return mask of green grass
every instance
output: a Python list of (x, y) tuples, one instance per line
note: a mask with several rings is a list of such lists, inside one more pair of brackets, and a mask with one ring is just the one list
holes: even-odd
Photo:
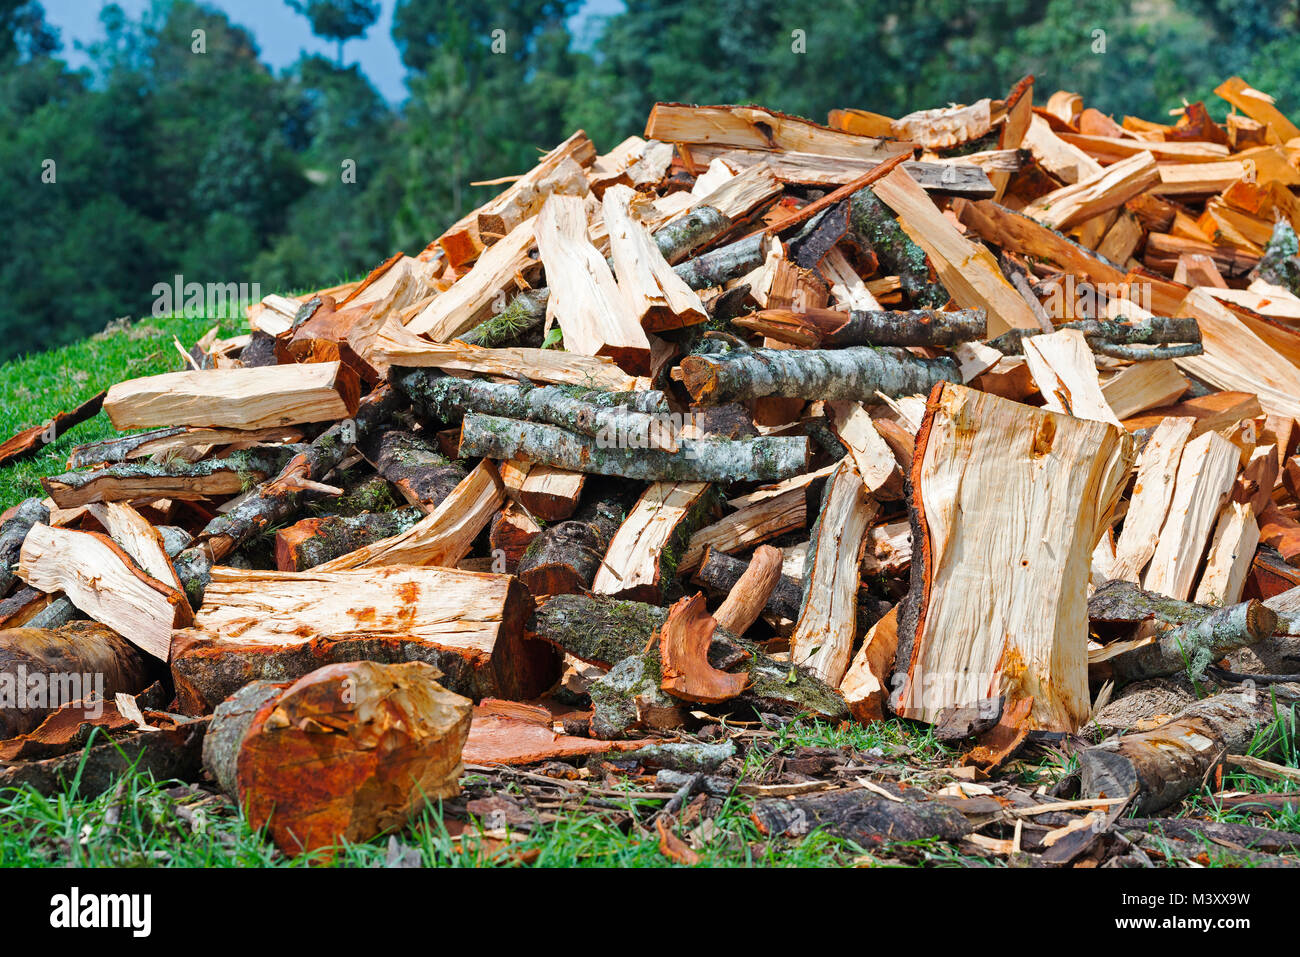
[[(150, 318), (106, 332), (75, 344), (10, 361), (0, 366), (0, 441), (25, 428), (42, 424), (59, 412), (68, 411), (117, 382), (130, 378), (177, 371), (187, 367), (171, 340), (175, 335), (187, 349), (213, 326), (220, 325), (224, 336), (247, 330), (242, 319)], [(67, 457), (73, 446), (117, 435), (104, 413), (72, 429), (28, 459), (0, 468), (0, 511), (31, 495), (44, 496), (38, 479), (66, 471)]]

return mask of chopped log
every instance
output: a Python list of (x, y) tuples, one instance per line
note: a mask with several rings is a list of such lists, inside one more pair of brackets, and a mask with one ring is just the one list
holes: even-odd
[[(1261, 515), (1269, 503), (1278, 480), (1279, 466), (1276, 445), (1261, 445), (1252, 452), (1250, 460), (1235, 481), (1232, 496), (1232, 501), (1249, 505), (1253, 515)], [(1288, 488), (1295, 497), (1295, 492)]]
[[(576, 512), (587, 478), (587, 474), (524, 462), (511, 461), (502, 463), (502, 476), (507, 488), (507, 495), (535, 517), (544, 521), (555, 522), (567, 520)], [(512, 475), (512, 479), (506, 479), (507, 471)], [(513, 481), (514, 476), (520, 476), (517, 482)]]
[(432, 441), (414, 433), (397, 430), (389, 430), (370, 437), (360, 444), (360, 449), (375, 466), (379, 474), (396, 486), (408, 503), (431, 509), (443, 501), (468, 474), (463, 466), (443, 455)]
[(615, 442), (635, 436), (642, 446), (675, 451), (675, 435), (668, 426), (669, 420), (657, 414), (669, 411), (661, 393), (655, 393), (659, 402), (647, 399), (631, 400), (640, 405), (655, 404), (653, 412), (645, 412), (617, 403), (615, 396), (628, 394), (575, 390), (571, 387), (528, 387), (517, 384), (439, 376), (418, 370), (401, 370), (393, 379), (395, 385), (414, 402), (424, 415), (443, 422), (455, 423), (471, 412), (546, 423), (577, 433)]
[(1124, 426), (1131, 432), (1152, 428), (1168, 417), (1190, 417), (1194, 421), (1192, 438), (1209, 431), (1219, 431), (1234, 425), (1244, 419), (1259, 416), (1263, 412), (1258, 399), (1253, 393), (1231, 392), (1220, 392), (1192, 398), (1176, 404), (1155, 409), (1126, 420)]
[(981, 310), (975, 309), (946, 312), (924, 309), (903, 311), (855, 310), (848, 313), (825, 309), (809, 308), (801, 311), (766, 309), (732, 321), (734, 325), (787, 343), (814, 348), (851, 346), (856, 345), (949, 347), (963, 342), (983, 340), (987, 333), (987, 318)]
[[(691, 158), (699, 162), (720, 160), (729, 167), (746, 170), (758, 164), (764, 164), (773, 176), (782, 183), (818, 186), (841, 186), (849, 184), (881, 165), (879, 161), (840, 157), (830, 158), (808, 153), (784, 151), (777, 153), (755, 150), (693, 145), (690, 149)], [(993, 151), (988, 153), (963, 155), (959, 161), (904, 161), (901, 165), (926, 191), (982, 198), (994, 195), (994, 189), (982, 164), (987, 162), (991, 167), (1016, 162), (1016, 151)]]
[(122, 635), (125, 639), (160, 660), (167, 661), (173, 629), (188, 626), (192, 619), (190, 606), (181, 592), (144, 574), (112, 540), (98, 533), (75, 531), (36, 524), (28, 534), (21, 549), (17, 574), (31, 586), (46, 592), (61, 591), (86, 614)]
[[(895, 170), (873, 186), (876, 196), (897, 214), (900, 222), (911, 238), (924, 250), (940, 281), (959, 307), (985, 309), (991, 334), (999, 334), (1009, 328), (1037, 329), (1040, 325), (1027, 303), (1004, 276), (992, 254), (984, 247), (964, 237), (911, 178), (902, 170)], [(943, 303), (918, 303), (938, 306)]]
[(912, 560), (912, 543), (910, 522), (905, 520), (874, 526), (868, 533), (861, 565), (861, 574), (864, 579), (873, 576), (895, 576), (907, 570)]
[[(34, 730), (51, 711), (80, 701), (83, 710), (92, 715), (117, 693), (138, 694), (153, 681), (147, 660), (116, 632), (100, 623), (81, 621), (50, 629), (16, 627), (0, 630), (0, 741)], [(92, 695), (101, 696), (97, 703), (90, 700)]]
[[(541, 603), (529, 624), (529, 636), (544, 640), (589, 663), (610, 667), (627, 659), (642, 659), (657, 683), (659, 676), (659, 651), (654, 639), (667, 617), (667, 609), (634, 602), (564, 594)], [(740, 662), (747, 676), (747, 686), (738, 699), (764, 710), (785, 713), (804, 711), (827, 718), (840, 718), (847, 714), (841, 695), (804, 669), (774, 660), (753, 647), (726, 634), (716, 631), (710, 651), (710, 662), (715, 668), (724, 662)]]
[(942, 284), (931, 281), (929, 262), (925, 253), (900, 223), (897, 216), (887, 207), (870, 187), (864, 187), (853, 194), (849, 202), (849, 225), (856, 242), (875, 254), (883, 270), (898, 277), (908, 301), (919, 307), (940, 307), (948, 300), (948, 293)]
[(651, 745), (652, 739), (635, 739), (627, 741), (604, 741), (557, 732), (553, 715), (544, 708), (507, 701), (485, 699), (474, 708), (472, 723), (462, 756), (467, 765), (525, 765), (550, 760), (563, 760), (591, 755), (609, 755), (616, 758), (620, 752), (632, 751)]
[[(489, 531), (489, 543), (492, 550), (494, 564), (493, 571), (500, 573), (514, 573), (527, 548), (542, 530), (530, 514), (516, 503), (508, 502), (493, 518)], [(497, 567), (499, 557), (501, 567)]]
[(0, 467), (27, 458), (46, 445), (55, 441), (73, 427), (98, 415), (106, 396), (103, 391), (82, 403), (70, 412), (59, 412), (49, 422), (20, 431), (9, 439), (0, 444)]
[(719, 627), (741, 638), (757, 619), (780, 583), (783, 560), (781, 550), (762, 544), (754, 552), (749, 564), (731, 587), (725, 600), (714, 613), (713, 617)]
[(1024, 340), (1025, 357), (1031, 373), (1043, 396), (1045, 409), (1079, 418), (1112, 423), (1120, 427), (1119, 418), (1107, 403), (1102, 392), (1094, 357), (1082, 332), (1074, 329), (1063, 329), (1056, 333), (1029, 337)]
[(889, 612), (872, 626), (865, 635), (862, 645), (839, 685), (852, 716), (860, 722), (865, 723), (884, 719), (886, 702), (889, 696), (888, 681), (898, 647), (898, 615), (899, 605), (895, 605)]
[(1281, 716), (1268, 695), (1248, 691), (1224, 693), (1194, 702), (1172, 720), (1150, 731), (1110, 738), (1079, 753), (1082, 796), (1120, 798), (1135, 795), (1131, 810), (1138, 815), (1150, 815), (1172, 805), (1199, 788), (1226, 755), (1246, 751), (1261, 728)]
[(276, 569), (283, 571), (301, 571), (318, 566), (339, 556), (405, 531), (425, 517), (425, 513), (419, 508), (409, 506), (388, 512), (366, 512), (350, 516), (327, 516), (305, 519), (276, 533), (275, 546)]
[[(0, 600), (0, 628), (16, 628), (26, 626), (34, 626), (33, 622), (54, 605), (65, 605), (71, 608), (71, 603), (64, 598), (60, 598), (27, 586), (16, 588), (8, 597)], [(40, 625), (42, 627), (56, 627), (63, 622)]]
[(604, 556), (623, 520), (627, 490), (611, 480), (604, 480), (593, 492), (574, 519), (560, 522), (547, 528), (532, 542), (519, 562), (517, 575), (534, 595), (555, 595), (587, 591), (591, 588)]
[(1275, 503), (1270, 502), (1259, 517), (1260, 535), (1260, 543), (1276, 550), (1284, 562), (1293, 566), (1300, 566), (1300, 523), (1280, 510)]
[(48, 524), (50, 517), (49, 509), (39, 499), (32, 497), (22, 501), (13, 512), (0, 526), (0, 597), (5, 596), (17, 579), (15, 569), (23, 542), (34, 525), (39, 524)]
[(1208, 556), (1194, 598), (1199, 603), (1218, 606), (1228, 606), (1240, 602), (1246, 579), (1260, 538), (1259, 527), (1250, 504), (1229, 502), (1223, 509), (1212, 537)]
[(294, 680), (328, 664), (366, 659), (383, 663), (423, 660), (443, 672), (442, 683), (451, 690), (475, 699), (491, 696), (525, 699), (541, 694), (559, 677), (559, 659), (551, 647), (525, 639), (522, 629), (532, 606), (526, 591), (513, 577), (447, 569), (394, 566), (332, 572), (277, 572), (247, 571), (219, 566), (212, 569), (210, 583), (192, 629), (179, 634), (171, 665), (183, 713), (206, 713), (243, 685), (260, 679)]
[(1140, 152), (1040, 198), (1024, 209), (1026, 215), (1053, 229), (1067, 230), (1093, 217), (1122, 205), (1128, 200), (1160, 181), (1160, 173), (1154, 156), (1149, 152)]
[(284, 447), (261, 447), (233, 452), (227, 456), (193, 463), (170, 461), (157, 464), (127, 462), (85, 472), (70, 472), (41, 479), (43, 487), (59, 508), (71, 508), (98, 502), (111, 502), (155, 498), (190, 500), (237, 494), (281, 470), (297, 449)]
[[(1080, 320), (1058, 324), (1058, 330), (1077, 330), (1083, 334), (1092, 350), (1099, 354), (1130, 360), (1171, 358), (1195, 354), (1189, 349), (1202, 341), (1198, 323), (1185, 317), (1150, 316), (1134, 321), (1099, 320)], [(988, 345), (1007, 355), (1023, 353), (1025, 339), (1043, 334), (1040, 330), (1024, 330), (1016, 329), (989, 341)], [(1179, 347), (1171, 347), (1164, 350), (1133, 348), (1139, 344), (1167, 345), (1171, 343), (1188, 343), (1189, 347), (1176, 351)]]
[(1137, 583), (1155, 551), (1173, 496), (1179, 463), (1195, 422), (1191, 417), (1171, 417), (1161, 421), (1150, 436), (1139, 457), (1136, 483), (1116, 546), (1110, 573), (1112, 577)]
[(859, 403), (830, 402), (825, 404), (832, 431), (848, 450), (849, 456), (853, 458), (867, 491), (882, 500), (896, 500), (903, 497), (903, 480), (897, 459), (865, 409)]
[(644, 134), (645, 138), (681, 144), (707, 144), (746, 149), (801, 152), (819, 155), (883, 161), (897, 155), (911, 152), (915, 144), (850, 134), (830, 129), (800, 118), (758, 107), (742, 106), (697, 106), (659, 102), (652, 108)]
[(1186, 392), (1190, 385), (1189, 380), (1181, 374), (1170, 359), (1136, 363), (1125, 368), (1101, 384), (1101, 392), (1108, 406), (1121, 421), (1152, 408), (1172, 404)]
[(1241, 77), (1233, 76), (1214, 89), (1216, 94), (1250, 117), (1268, 128), (1270, 140), (1285, 144), (1300, 136), (1300, 129), (1292, 122), (1274, 104), (1273, 97), (1249, 86)]
[(818, 400), (874, 401), (877, 391), (893, 397), (926, 392), (937, 382), (959, 380), (956, 364), (950, 359), (920, 359), (900, 349), (859, 346), (832, 350), (749, 349), (716, 355), (690, 355), (681, 361), (683, 381), (696, 403), (712, 405), (772, 396)]
[[(758, 561), (760, 552), (766, 552), (771, 546), (759, 546), (749, 564), (712, 547), (706, 548), (704, 560), (691, 580), (704, 587), (712, 594), (721, 594), (727, 597), (714, 616), (724, 630), (740, 635), (748, 628), (740, 629), (740, 611), (748, 613), (755, 600), (753, 596), (763, 588), (768, 575), (765, 569), (761, 575), (750, 576), (757, 583), (739, 586), (751, 565)], [(793, 620), (797, 617), (802, 597), (802, 588), (797, 580), (781, 573), (781, 551), (775, 548), (778, 576), (759, 611), (778, 618)], [(719, 616), (728, 617), (735, 615), (739, 620), (734, 619), (730, 625), (724, 623)], [(737, 610), (727, 609), (728, 602)], [(731, 602), (731, 595), (736, 595), (736, 602)]]
[(838, 686), (849, 667), (856, 630), (855, 602), (859, 580), (859, 564), (868, 528), (878, 509), (851, 457), (845, 457), (827, 483), (818, 519), (813, 527), (809, 550), (810, 559), (805, 571), (803, 602), (791, 640), (792, 661), (808, 668), (832, 686)]
[(1160, 531), (1156, 548), (1143, 581), (1143, 588), (1181, 599), (1189, 598), (1207, 544), (1220, 509), (1231, 490), (1237, 471), (1239, 456), (1237, 448), (1215, 433), (1207, 433), (1189, 441), (1182, 452), (1167, 517)]
[(1254, 599), (1215, 610), (1197, 620), (1185, 623), (1164, 633), (1151, 643), (1127, 650), (1106, 660), (1103, 673), (1120, 684), (1186, 672), (1194, 681), (1202, 678), (1206, 666), (1234, 651), (1271, 636), (1278, 623), (1278, 614)]
[(731, 482), (745, 480), (774, 481), (803, 472), (807, 468), (808, 444), (807, 437), (770, 437), (731, 442), (702, 439), (679, 439), (679, 452), (670, 453), (654, 448), (639, 449), (631, 442), (627, 448), (602, 447), (602, 442), (549, 425), (473, 413), (463, 419), (459, 451), (460, 457), (485, 457), (502, 461), (518, 457), (569, 471), (618, 476), (645, 481)]
[(171, 373), (121, 382), (110, 388), (102, 406), (117, 430), (179, 425), (257, 429), (311, 422), (331, 421), (355, 415), (360, 387), (355, 374), (336, 361), (250, 368)]
[(745, 688), (747, 677), (744, 673), (729, 673), (717, 670), (708, 662), (708, 652), (719, 624), (708, 612), (703, 594), (697, 593), (680, 600), (671, 607), (658, 633), (662, 677), (660, 688), (678, 698), (705, 704), (719, 703), (737, 697)]
[(127, 503), (92, 504), (89, 511), (105, 530), (113, 541), (122, 548), (140, 569), (156, 580), (168, 586), (180, 590), (182, 586), (171, 563), (169, 552), (159, 529), (152, 525), (138, 512)]
[(658, 603), (666, 599), (676, 577), (675, 559), (682, 554), (691, 536), (707, 519), (714, 507), (716, 496), (709, 484), (700, 482), (656, 482), (648, 486), (614, 536), (595, 576), (591, 589), (594, 594)]
[(602, 204), (618, 288), (630, 302), (633, 315), (646, 331), (658, 331), (699, 324), (707, 320), (708, 316), (698, 296), (673, 270), (646, 229), (634, 218), (631, 208), (634, 192), (626, 186), (614, 186), (606, 190)]
[(361, 661), (329, 665), (287, 686), (257, 681), (215, 710), (203, 747), (204, 766), (244, 812), (251, 827), (265, 830), (279, 848), (293, 857), (344, 842), (364, 842), (389, 829), (401, 826), (428, 801), (457, 796), (462, 768), (461, 755), (471, 723), (472, 702), (440, 686), (438, 670), (423, 662), (389, 664)]
[(546, 269), (549, 292), (547, 304), (547, 323), (556, 322), (564, 333), (566, 351), (589, 356), (608, 356), (632, 374), (646, 374), (650, 366), (650, 345), (629, 302), (616, 284), (608, 266), (587, 238), (587, 222), (582, 201), (574, 197), (553, 195), (546, 202), (538, 216), (536, 229), (538, 248)]
[(418, 522), (405, 530), (362, 546), (326, 561), (314, 569), (320, 573), (385, 566), (454, 566), (470, 552), (474, 541), (505, 502), (501, 480), (493, 464), (486, 460), (479, 463), (442, 501), (435, 509)]
[(448, 289), (434, 297), (430, 303), (405, 325), (411, 334), (423, 335), (435, 342), (446, 342), (468, 331), (491, 315), (494, 305), (503, 302), (502, 295), (515, 289), (521, 272), (533, 262), (527, 254), (535, 244), (535, 218), (527, 218), (517, 224), (480, 255), (472, 268)]
[(1132, 443), (1122, 429), (1100, 422), (1070, 418), (948, 384), (932, 391), (917, 442), (911, 479), (914, 537), (911, 592), (900, 616), (899, 669), (906, 674), (897, 710), (903, 716), (932, 722), (942, 710), (1005, 694), (1008, 707), (1032, 697), (1031, 727), (1073, 732), (1091, 713), (1087, 682), (1085, 597), (1090, 556), (1119, 497), (1133, 459)]
[(295, 478), (319, 481), (342, 461), (355, 442), (363, 441), (391, 416), (397, 404), (396, 392), (388, 386), (380, 386), (361, 401), (355, 419), (340, 422), (317, 437), (305, 451), (297, 455), (274, 480), (264, 483), (232, 510), (215, 518), (204, 527), (193, 544), (177, 557), (175, 567), (193, 607), (200, 604), (210, 567), (250, 538), (286, 521), (297, 512), (303, 492)]

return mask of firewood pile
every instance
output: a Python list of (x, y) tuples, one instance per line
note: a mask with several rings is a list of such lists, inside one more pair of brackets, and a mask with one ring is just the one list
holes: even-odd
[[(87, 721), (113, 732), (82, 788), (131, 754), (158, 773), (205, 780), (230, 796), (289, 853), (375, 837), (433, 798), (455, 800), (465, 767), (530, 782), (637, 774), (673, 798), (651, 826), (670, 857), (692, 859), (672, 817), (742, 789), (764, 834), (797, 836), (820, 824), (865, 844), (935, 837), (990, 856), (1026, 853), (1046, 863), (1151, 863), (1140, 822), (1171, 813), (1233, 765), (1287, 771), (1248, 753), (1300, 692), (1300, 295), (1300, 133), (1267, 96), (1234, 77), (1216, 91), (1233, 109), (1221, 125), (1197, 102), (1160, 121), (1105, 116), (1066, 91), (1036, 99), (1031, 76), (1003, 98), (891, 117), (845, 108), (822, 125), (755, 107), (656, 104), (644, 132), (603, 153), (579, 130), (415, 256), (394, 255), (357, 283), (251, 305), (248, 334), (205, 337), (184, 355), (184, 371), (119, 383), (79, 409), (13, 438), (0, 457), (20, 456), (102, 410), (121, 435), (73, 448), (66, 471), (4, 516), (0, 546), (0, 660), (5, 671), (101, 673), (106, 706), (96, 721), (37, 706), (0, 710), (1, 782), (55, 787), (80, 762)], [(858, 753), (737, 784), (742, 754), (793, 717), (864, 724), (899, 717), (949, 745), (949, 765), (912, 779)], [(1077, 758), (1077, 771), (1036, 792), (1013, 784), (1016, 763), (1051, 749)], [(1229, 838), (1261, 858), (1292, 844), (1239, 826)], [(1174, 845), (1190, 824), (1166, 817)]]

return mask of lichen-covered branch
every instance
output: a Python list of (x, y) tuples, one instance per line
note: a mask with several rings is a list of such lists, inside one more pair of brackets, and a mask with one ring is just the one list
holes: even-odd
[(928, 259), (924, 251), (905, 232), (892, 211), (884, 205), (869, 187), (865, 187), (851, 196), (849, 218), (850, 228), (860, 243), (874, 252), (884, 273), (899, 276), (902, 288), (911, 303), (916, 306), (936, 308), (945, 304), (950, 297), (943, 285), (931, 279)]
[(0, 528), (0, 599), (6, 595), (16, 579), (15, 570), (22, 545), (28, 533), (35, 524), (48, 522), (50, 515), (49, 511), (38, 498), (32, 497), (25, 500), (18, 505), (13, 514)]
[[(1083, 333), (1094, 353), (1135, 361), (1176, 358), (1202, 353), (1200, 329), (1194, 317), (1175, 317), (1153, 316), (1130, 322), (1125, 321), (1089, 319), (1057, 324), (1056, 330), (1075, 329)], [(1014, 329), (986, 343), (1006, 355), (1023, 355), (1023, 339), (1043, 333), (1039, 329)]]

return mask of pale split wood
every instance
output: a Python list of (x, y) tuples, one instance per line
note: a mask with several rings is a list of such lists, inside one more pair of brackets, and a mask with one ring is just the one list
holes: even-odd
[(867, 490), (888, 499), (900, 498), (902, 491), (902, 476), (894, 454), (876, 429), (870, 415), (860, 403), (847, 401), (826, 402), (832, 429), (853, 458)]
[(1092, 217), (1117, 207), (1159, 181), (1160, 175), (1155, 158), (1148, 152), (1140, 152), (1135, 155), (1110, 166), (1100, 172), (1043, 196), (1025, 208), (1025, 214), (1051, 228), (1061, 230), (1068, 229)]
[(1102, 397), (1118, 419), (1123, 420), (1146, 410), (1173, 404), (1190, 386), (1189, 380), (1179, 372), (1173, 360), (1160, 360), (1137, 362), (1124, 368), (1101, 384)]
[(1211, 542), (1209, 553), (1194, 598), (1197, 603), (1222, 607), (1235, 604), (1241, 600), (1247, 574), (1250, 569), (1260, 537), (1260, 528), (1249, 503), (1228, 502), (1221, 511)]
[(1116, 543), (1115, 558), (1110, 570), (1111, 577), (1136, 583), (1153, 554), (1173, 496), (1175, 482), (1183, 450), (1193, 432), (1195, 419), (1188, 417), (1166, 417), (1156, 426), (1139, 456), (1136, 482), (1122, 529)]
[(605, 260), (587, 238), (587, 218), (582, 201), (574, 197), (552, 195), (539, 213), (536, 229), (538, 247), (545, 269), (550, 292), (547, 303), (547, 323), (557, 322), (563, 331), (565, 351), (591, 356), (609, 356), (633, 374), (643, 374), (649, 371), (650, 345), (628, 301), (620, 291)]
[(183, 587), (168, 556), (160, 534), (153, 525), (129, 504), (124, 502), (107, 502), (90, 504), (87, 509), (105, 529), (114, 542), (119, 545), (144, 572), (158, 581), (175, 589)]
[(806, 574), (803, 602), (791, 639), (791, 653), (793, 662), (808, 668), (829, 684), (837, 687), (849, 667), (856, 630), (856, 597), (859, 580), (859, 564), (868, 528), (880, 506), (867, 490), (851, 456), (844, 458), (829, 479), (810, 554), (811, 565)]
[(646, 489), (615, 534), (593, 581), (592, 593), (613, 596), (644, 596), (648, 600), (656, 600), (663, 595), (663, 555), (679, 528), (699, 507), (702, 498), (709, 493), (710, 484), (701, 482), (654, 482)]
[(893, 664), (898, 642), (898, 621), (899, 605), (895, 606), (869, 629), (859, 650), (839, 686), (852, 715), (860, 722), (882, 720), (885, 716), (885, 705), (889, 695), (888, 678)]
[(1161, 529), (1158, 542), (1142, 584), (1145, 589), (1180, 599), (1190, 599), (1195, 578), (1220, 509), (1233, 484), (1239, 463), (1239, 449), (1216, 433), (1208, 432), (1187, 442), (1180, 461), (1168, 514)]
[[(352, 411), (345, 393), (341, 363), (337, 361), (248, 368), (178, 372), (124, 381), (111, 386), (102, 406), (117, 431), (164, 426), (224, 427), (253, 430), (310, 422), (331, 421), (347, 417)], [(355, 409), (356, 396), (350, 399)]]
[(1005, 694), (1008, 706), (1032, 698), (1031, 727), (1073, 732), (1090, 714), (1086, 654), (1087, 618), (1086, 597), (1091, 554), (1117, 503), (1133, 459), (1133, 440), (1121, 429), (1107, 423), (1064, 416), (947, 383), (932, 393), (916, 450), (911, 484), (922, 540), (914, 544), (911, 635), (898, 714), (933, 722), (942, 710)]
[(735, 636), (742, 636), (762, 613), (766, 602), (779, 583), (784, 563), (784, 555), (780, 549), (767, 545), (760, 545), (754, 552), (748, 565), (713, 616), (719, 627)]
[(1056, 333), (1025, 338), (1023, 345), (1026, 361), (1044, 399), (1044, 408), (1080, 418), (1113, 423), (1118, 426), (1121, 422), (1104, 397), (1093, 355), (1082, 332), (1076, 329), (1064, 329)]
[(602, 206), (618, 287), (628, 301), (633, 314), (645, 330), (654, 331), (684, 327), (705, 322), (708, 316), (698, 294), (681, 279), (667, 262), (647, 229), (638, 222), (632, 212), (633, 191), (628, 187), (615, 184), (605, 191)]

